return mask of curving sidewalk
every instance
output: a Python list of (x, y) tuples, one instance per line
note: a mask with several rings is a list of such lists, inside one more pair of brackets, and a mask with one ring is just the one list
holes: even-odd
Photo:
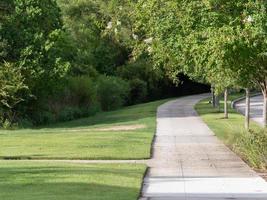
[(149, 169), (144, 181), (142, 196), (141, 200), (223, 200), (227, 199), (250, 200), (267, 200), (267, 183), (261, 178), (235, 154), (222, 143), (199, 117), (194, 109), (194, 105), (200, 100), (208, 96), (207, 94), (184, 97), (167, 103), (158, 108), (157, 125), (157, 130), (155, 140), (153, 147), (153, 155), (152, 160), (148, 161)]
[[(263, 95), (259, 95), (251, 97), (251, 104), (250, 102), (251, 110), (251, 119), (258, 123), (262, 126), (263, 126)], [(242, 99), (242, 100), (235, 102), (234, 106), (238, 112), (242, 113), (244, 116), (245, 112), (245, 99)]]

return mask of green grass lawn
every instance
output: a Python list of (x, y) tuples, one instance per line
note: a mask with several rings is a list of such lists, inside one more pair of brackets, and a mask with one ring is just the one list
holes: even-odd
[(0, 199), (3, 200), (108, 200), (136, 200), (139, 196), (143, 175), (145, 171), (145, 166), (139, 165), (95, 164), (94, 165), (80, 164), (52, 163), (42, 163), (26, 161), (0, 161)]
[(150, 149), (154, 134), (156, 125), (156, 113), (157, 107), (168, 100), (162, 100), (154, 102), (128, 107), (116, 111), (99, 113), (96, 116), (69, 122), (52, 125), (48, 127), (44, 127), (32, 129), (26, 129), (10, 131), (0, 130), (0, 158), (5, 159), (144, 159), (150, 157)]

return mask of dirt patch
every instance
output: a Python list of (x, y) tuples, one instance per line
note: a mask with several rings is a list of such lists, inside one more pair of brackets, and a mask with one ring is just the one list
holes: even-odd
[[(140, 125), (134, 124), (136, 125), (125, 125), (111, 126), (104, 128), (83, 128), (73, 129), (73, 128), (61, 130), (57, 130), (57, 132), (82, 132), (99, 131), (128, 131), (141, 129), (146, 128), (146, 125)], [(42, 132), (49, 133), (53, 133), (56, 131), (54, 130), (44, 130)]]
[(122, 125), (120, 126), (113, 126), (104, 128), (100, 128), (94, 129), (92, 130), (99, 131), (128, 131), (142, 129), (147, 127), (144, 125)]

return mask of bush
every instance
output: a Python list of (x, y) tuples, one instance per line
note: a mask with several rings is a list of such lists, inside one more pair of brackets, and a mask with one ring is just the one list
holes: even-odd
[[(34, 125), (48, 124), (60, 121), (68, 121), (93, 115), (101, 110), (107, 111), (119, 108), (125, 104), (127, 99), (129, 96), (129, 83), (120, 78), (101, 75), (97, 79), (93, 79), (87, 76), (70, 77), (66, 79), (65, 84), (62, 84), (62, 87), (57, 90), (58, 92), (46, 98), (40, 99), (37, 102), (39, 106), (34, 105), (34, 108), (38, 107), (39, 109), (34, 109), (28, 117), (33, 120)], [(138, 100), (142, 98), (145, 91), (141, 90), (145, 84), (139, 80), (135, 80), (132, 84), (134, 94), (137, 95), (140, 91), (141, 96), (138, 96)], [(21, 126), (26, 125), (28, 123), (21, 122)]]
[(95, 84), (91, 78), (86, 76), (80, 76), (78, 77), (72, 77), (68, 79), (67, 88), (68, 92), (65, 100), (67, 101), (66, 104), (67, 104), (80, 107), (89, 107), (95, 104), (96, 104), (96, 88)]
[(260, 169), (267, 169), (267, 130), (262, 130), (256, 132), (252, 131), (238, 135), (235, 139), (235, 143), (234, 147), (243, 157), (245, 159), (254, 167)]
[(145, 101), (147, 96), (147, 84), (146, 82), (141, 80), (137, 78), (130, 81), (130, 95), (128, 101), (129, 104), (134, 104), (141, 103)]
[(57, 95), (49, 98), (48, 103), (48, 112), (52, 113), (55, 117), (56, 121), (67, 121), (75, 119), (82, 117), (86, 117), (94, 114), (100, 110), (97, 102), (96, 95), (96, 85), (90, 77), (86, 76), (79, 76), (77, 77), (70, 77), (66, 80), (65, 85), (62, 89)]
[(25, 101), (25, 99), (29, 97), (30, 96), (28, 87), (25, 83), (25, 79), (22, 74), (20, 68), (13, 63), (3, 63), (5, 64), (0, 64), (0, 116), (1, 120), (0, 125), (1, 126), (5, 128), (11, 127), (13, 124), (17, 122), (17, 111), (20, 104)]
[(20, 119), (18, 123), (20, 129), (21, 128), (32, 128), (33, 126), (33, 124), (31, 120), (26, 118), (21, 118), (23, 119)]
[(119, 108), (124, 105), (129, 94), (129, 86), (128, 82), (125, 81), (120, 78), (102, 75), (98, 78), (97, 85), (97, 91), (98, 99), (101, 105), (101, 107), (104, 111), (113, 110)]
[(61, 121), (70, 121), (81, 117), (82, 115), (81, 109), (77, 107), (66, 107), (59, 113), (58, 120)]
[(146, 83), (147, 90), (146, 93), (146, 99), (149, 100), (155, 100), (164, 97), (169, 92), (164, 89), (165, 88), (170, 88), (170, 85), (173, 86), (173, 84), (169, 84), (170, 81), (166, 81), (166, 79), (165, 75), (162, 70), (158, 69), (159, 68), (155, 69), (153, 66), (153, 61), (152, 63), (149, 59), (143, 58), (139, 58), (133, 62), (128, 63), (122, 66), (117, 69), (116, 74), (120, 77), (131, 82), (137, 79), (138, 79)]
[(34, 120), (35, 124), (37, 125), (44, 124), (48, 124), (56, 122), (56, 119), (54, 114), (48, 111), (42, 111), (44, 112), (35, 113)]

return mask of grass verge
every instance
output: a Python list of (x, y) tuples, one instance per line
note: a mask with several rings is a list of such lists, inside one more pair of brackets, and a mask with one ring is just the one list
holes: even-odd
[(145, 159), (150, 157), (150, 149), (154, 134), (156, 125), (156, 113), (157, 107), (168, 100), (162, 100), (128, 107), (116, 111), (100, 113), (93, 117), (86, 118), (65, 123), (56, 124), (48, 127), (44, 127), (33, 129), (16, 130), (12, 131), (0, 130), (0, 158), (5, 159), (94, 159), (92, 160), (107, 159), (117, 160), (120, 159)]
[(108, 200), (136, 200), (139, 196), (142, 180), (146, 167), (142, 165), (129, 165), (125, 164), (121, 165), (115, 164), (97, 164), (91, 165), (82, 164), (46, 163), (39, 163), (27, 161), (0, 161), (0, 199), (7, 200), (13, 200), (17, 199), (22, 200), (74, 200)]
[(223, 101), (220, 102), (220, 108), (213, 108), (211, 104), (209, 103), (210, 99), (205, 99), (199, 102), (195, 107), (196, 110), (203, 120), (218, 137), (227, 145), (238, 154), (252, 167), (256, 169), (267, 169), (267, 135), (265, 131), (261, 129), (259, 125), (252, 121), (251, 124), (251, 131), (247, 132), (244, 127), (244, 116), (240, 114), (230, 107), (231, 101), (241, 96), (241, 94), (232, 94), (229, 98), (229, 119), (224, 119), (223, 106)]

